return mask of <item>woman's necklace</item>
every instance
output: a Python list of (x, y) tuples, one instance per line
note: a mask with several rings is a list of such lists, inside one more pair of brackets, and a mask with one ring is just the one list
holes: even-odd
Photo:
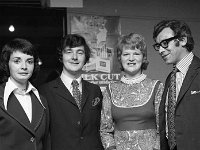
[(145, 79), (147, 75), (146, 75), (142, 73), (140, 76), (133, 78), (130, 79), (125, 77), (125, 75), (122, 76), (121, 80), (122, 82), (130, 85), (131, 84), (139, 83)]

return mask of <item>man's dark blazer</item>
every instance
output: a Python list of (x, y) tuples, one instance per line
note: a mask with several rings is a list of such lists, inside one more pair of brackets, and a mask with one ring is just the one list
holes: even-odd
[(99, 86), (88, 82), (82, 79), (82, 110), (81, 113), (73, 97), (59, 77), (51, 82), (45, 84), (40, 87), (40, 91), (46, 98), (48, 102), (50, 111), (50, 126), (51, 144), (52, 150), (103, 150), (99, 131), (100, 127), (100, 123), (102, 103), (102, 94)]
[(48, 106), (46, 100), (42, 97), (40, 96), (42, 102), (44, 106), (44, 107), (41, 105), (39, 101), (35, 99), (37, 97), (32, 93), (34, 95), (31, 95), (32, 99), (32, 108), (33, 114), (32, 119), (32, 123), (30, 123), (23, 109), (17, 99), (13, 93), (10, 95), (8, 103), (9, 103), (7, 111), (6, 109), (5, 109), (3, 101), (4, 97), (4, 94), (5, 84), (1, 84), (3, 85), (0, 85), (0, 150), (49, 150), (48, 145), (48, 139), (49, 119)]
[[(176, 134), (177, 150), (196, 150), (200, 149), (200, 59), (194, 55), (191, 65), (190, 65), (187, 73), (181, 87), (180, 92), (178, 96), (175, 111), (175, 128)], [(166, 80), (164, 92), (163, 94), (159, 112), (160, 112), (160, 122), (160, 134), (161, 150), (169, 150), (168, 142), (166, 136), (166, 126), (165, 115), (165, 105), (168, 87), (169, 85), (170, 75), (169, 75)]]

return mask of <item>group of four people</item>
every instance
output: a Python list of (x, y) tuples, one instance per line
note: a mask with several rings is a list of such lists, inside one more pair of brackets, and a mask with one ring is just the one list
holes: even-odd
[(155, 40), (154, 49), (159, 52), (166, 64), (173, 64), (174, 68), (167, 78), (165, 84), (157, 80), (150, 79), (143, 71), (146, 70), (149, 63), (147, 59), (147, 47), (143, 36), (139, 34), (133, 33), (123, 36), (119, 39), (117, 47), (117, 56), (121, 66), (122, 74), (121, 80), (110, 84), (106, 90), (101, 92), (100, 87), (82, 79), (82, 68), (89, 60), (91, 52), (85, 40), (82, 36), (75, 34), (68, 34), (62, 40), (59, 49), (59, 60), (62, 64), (62, 72), (57, 78), (41, 86), (37, 90), (31, 83), (36, 76), (39, 69), (39, 57), (33, 44), (26, 40), (17, 38), (7, 43), (2, 49), (0, 60), (0, 75), (2, 84), (0, 86), (0, 149), (5, 150), (116, 150), (196, 150), (200, 148), (200, 120), (198, 116), (200, 112), (200, 59), (191, 52), (194, 47), (194, 41), (190, 29), (187, 24), (182, 21), (174, 20), (163, 20), (154, 27), (153, 38)]

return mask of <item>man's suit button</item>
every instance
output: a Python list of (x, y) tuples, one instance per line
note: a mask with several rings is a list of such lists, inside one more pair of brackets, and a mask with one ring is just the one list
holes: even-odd
[(81, 123), (82, 122), (78, 121), (77, 124), (80, 125)]
[(32, 142), (34, 142), (35, 138), (33, 137), (31, 137), (30, 140)]

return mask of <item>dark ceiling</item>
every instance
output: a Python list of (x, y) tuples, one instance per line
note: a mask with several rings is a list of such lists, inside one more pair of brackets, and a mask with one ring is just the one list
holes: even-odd
[[(48, 38), (52, 38), (62, 36), (63, 32), (63, 18), (65, 14), (64, 14), (63, 10), (59, 10), (47, 8), (24, 7), (13, 7), (1, 6), (0, 9), (0, 38), (1, 43), (5, 40), (1, 38), (5, 38), (22, 37), (26, 37), (40, 42)], [(9, 32), (8, 28), (11, 24), (15, 26), (16, 29), (15, 32)], [(39, 38), (41, 40), (36, 40)]]
[[(43, 61), (45, 62), (46, 66), (52, 66), (53, 62), (50, 58), (49, 55), (55, 55), (56, 53), (57, 46), (60, 39), (65, 33), (63, 33), (63, 28), (66, 28), (64, 24), (63, 25), (64, 21), (66, 25), (66, 10), (62, 9), (36, 7), (32, 5), (24, 6), (4, 6), (0, 5), (0, 47), (2, 48), (3, 45), (8, 41), (12, 39), (17, 37), (24, 38), (31, 40), (34, 44), (38, 45), (38, 50), (41, 57), (43, 57)], [(8, 29), (10, 25), (14, 25), (15, 29), (15, 31), (11, 33)]]
[(0, 0), (0, 5), (3, 6), (16, 6), (31, 7), (41, 7), (42, 6), (41, 2), (43, 1), (41, 0)]

